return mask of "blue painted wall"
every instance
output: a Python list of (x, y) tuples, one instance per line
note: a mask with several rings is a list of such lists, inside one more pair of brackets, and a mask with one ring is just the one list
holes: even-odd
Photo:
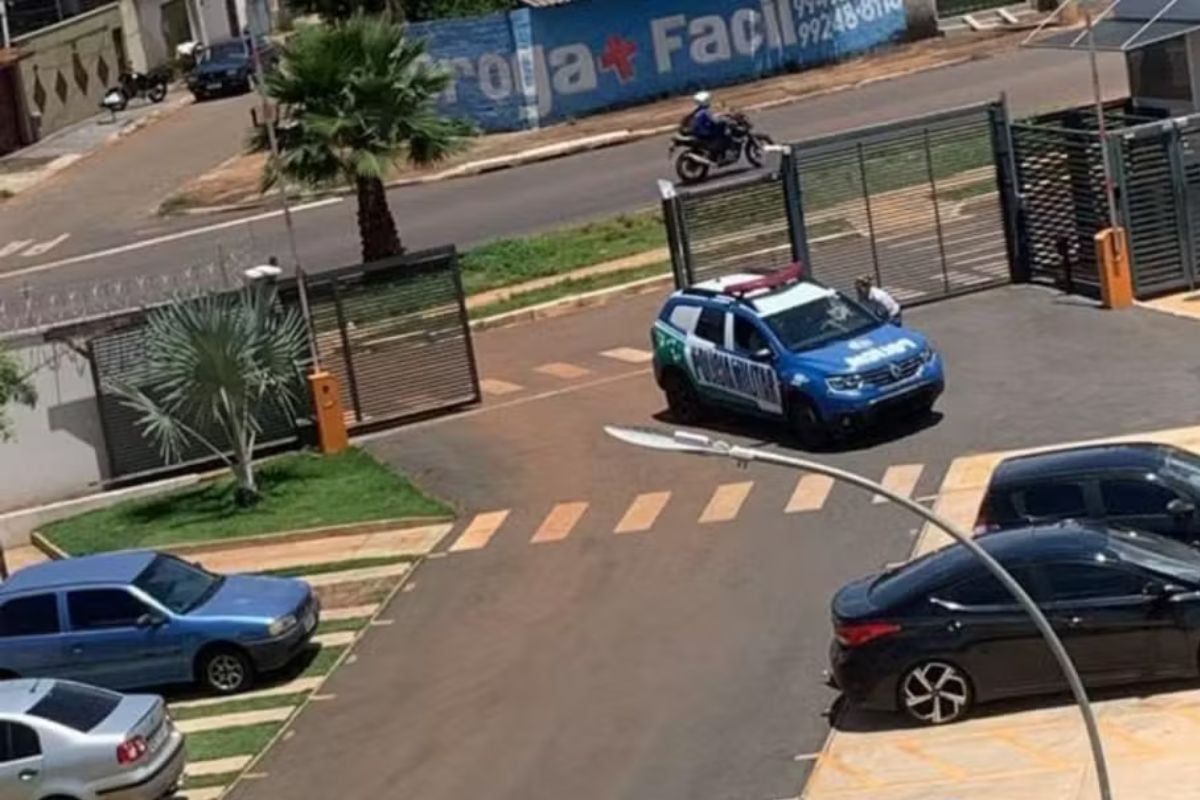
[(604, 109), (816, 65), (864, 51), (904, 35), (907, 25), (904, 0), (578, 0), (569, 4), (464, 20), (448, 20), (411, 26), (414, 35), (428, 35), (432, 57), (456, 70), (455, 90), (442, 100), (448, 113), (471, 118), (484, 130), (503, 130), (559, 121)]

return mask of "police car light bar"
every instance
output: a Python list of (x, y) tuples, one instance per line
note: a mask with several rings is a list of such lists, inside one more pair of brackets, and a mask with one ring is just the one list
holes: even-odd
[(759, 278), (723, 287), (724, 291), (732, 296), (739, 297), (754, 291), (776, 289), (802, 280), (805, 278), (803, 264), (795, 262), (788, 267), (765, 274)]

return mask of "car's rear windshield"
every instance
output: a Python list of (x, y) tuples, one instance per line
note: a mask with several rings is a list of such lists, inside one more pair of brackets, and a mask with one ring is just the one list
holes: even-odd
[(90, 732), (107, 718), (121, 702), (121, 695), (105, 690), (77, 684), (57, 683), (27, 713), (84, 733)]
[(935, 551), (887, 571), (878, 576), (871, 585), (869, 591), (871, 604), (879, 608), (886, 608), (909, 601), (922, 592), (944, 584), (950, 577), (963, 569), (965, 559), (958, 556), (956, 549)]
[(227, 60), (243, 56), (249, 57), (249, 42), (234, 41), (216, 44), (202, 50), (198, 60), (202, 63), (215, 60)]

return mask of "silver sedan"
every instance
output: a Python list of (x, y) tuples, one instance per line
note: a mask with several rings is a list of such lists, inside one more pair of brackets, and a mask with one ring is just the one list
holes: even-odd
[(172, 795), (179, 784), (185, 764), (183, 735), (175, 728), (160, 697), (149, 695), (124, 695), (68, 681), (24, 679), (0, 682), (0, 798), (7, 800), (41, 800), (48, 797), (81, 800), (156, 800)]

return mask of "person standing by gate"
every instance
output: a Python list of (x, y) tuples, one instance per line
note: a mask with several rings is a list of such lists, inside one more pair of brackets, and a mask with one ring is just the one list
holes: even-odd
[(881, 319), (895, 325), (900, 325), (902, 313), (899, 303), (887, 292), (881, 288), (873, 286), (871, 278), (866, 275), (857, 279), (855, 283), (856, 291), (859, 300)]

